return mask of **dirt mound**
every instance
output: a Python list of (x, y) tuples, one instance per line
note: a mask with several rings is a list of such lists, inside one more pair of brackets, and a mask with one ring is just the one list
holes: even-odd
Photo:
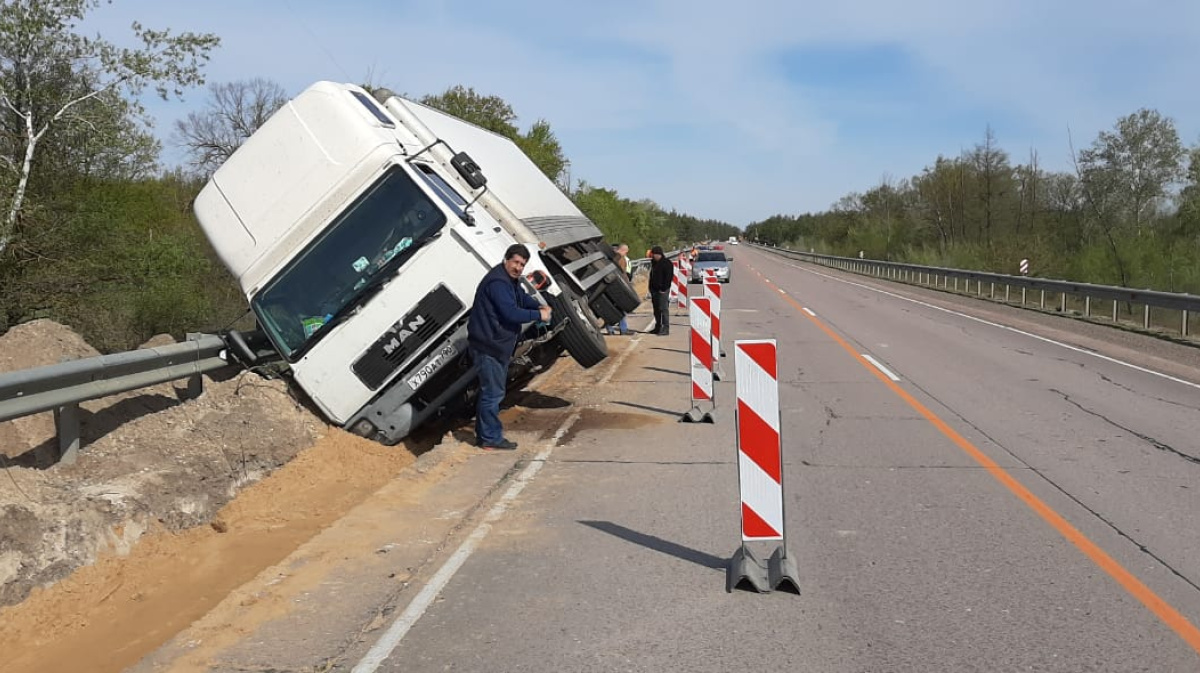
[[(183, 402), (175, 385), (167, 384), (82, 404), (82, 432), (85, 445), (75, 466), (41, 464), (38, 449), (55, 441), (52, 415), (48, 413), (0, 424), (0, 460), (5, 469), (0, 477), (0, 606), (23, 601), (32, 587), (52, 583), (109, 550), (123, 555), (147, 531), (164, 528), (174, 531), (209, 522), (215, 512), (247, 485), (260, 480), (316, 441), (326, 426), (291, 397), (286, 384), (243, 373), (224, 381), (205, 377), (205, 393), (197, 399)], [(98, 354), (69, 329), (48, 320), (19, 325), (0, 337), (0, 372), (32, 367)], [(154, 337), (146, 347), (170, 344), (169, 338)]]

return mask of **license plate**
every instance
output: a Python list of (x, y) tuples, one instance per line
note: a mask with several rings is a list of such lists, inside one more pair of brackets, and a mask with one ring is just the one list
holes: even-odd
[(457, 350), (453, 344), (448, 344), (409, 378), (407, 380), (407, 384), (415, 391), (422, 385), (438, 370), (457, 354)]

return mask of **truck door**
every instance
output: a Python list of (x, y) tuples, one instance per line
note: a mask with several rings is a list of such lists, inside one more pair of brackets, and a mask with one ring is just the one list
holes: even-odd
[(414, 163), (419, 175), (423, 176), (431, 188), (442, 200), (453, 209), (465, 225), (451, 227), (452, 234), (479, 258), (482, 265), (488, 269), (500, 263), (512, 240), (494, 219), (480, 208), (474, 209), (469, 217), (465, 217), (464, 213), (467, 203), (431, 166), (421, 163)]

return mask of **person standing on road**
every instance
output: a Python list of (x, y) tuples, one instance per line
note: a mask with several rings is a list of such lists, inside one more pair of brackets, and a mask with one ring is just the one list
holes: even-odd
[(674, 267), (670, 260), (664, 254), (661, 246), (653, 246), (652, 251), (649, 284), (655, 321), (655, 326), (648, 332), (665, 336), (669, 334), (669, 295), (674, 279)]
[(525, 323), (550, 320), (551, 310), (523, 291), (519, 285), (519, 279), (530, 257), (528, 247), (515, 243), (507, 249), (503, 261), (486, 274), (477, 288), (468, 324), (468, 345), (479, 379), (476, 422), (477, 446), (490, 450), (515, 450), (518, 444), (505, 438), (499, 415), (500, 404), (505, 395), (509, 363), (516, 347), (517, 338)]
[[(628, 255), (629, 249), (627, 245), (623, 244), (619, 244), (615, 249), (614, 263), (622, 272), (628, 280), (632, 280), (632, 267)], [(610, 335), (614, 335), (614, 329), (617, 329), (616, 334), (625, 335), (630, 334), (626, 317), (623, 316), (617, 325), (605, 325), (605, 332)]]

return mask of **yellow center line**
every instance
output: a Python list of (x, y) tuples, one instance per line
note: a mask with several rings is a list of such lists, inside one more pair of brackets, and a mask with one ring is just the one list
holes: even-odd
[[(1069, 541), (1186, 642), (1196, 652), (1200, 655), (1200, 631), (1185, 617), (1083, 534), (1053, 509), (1030, 491), (982, 451), (961, 435), (898, 384), (874, 367), (843, 338), (814, 315), (808, 315), (803, 306), (790, 296), (781, 292), (780, 296), (845, 350), (848, 354), (969, 456), (1060, 534)], [(764, 283), (779, 290), (778, 286), (763, 277)]]

